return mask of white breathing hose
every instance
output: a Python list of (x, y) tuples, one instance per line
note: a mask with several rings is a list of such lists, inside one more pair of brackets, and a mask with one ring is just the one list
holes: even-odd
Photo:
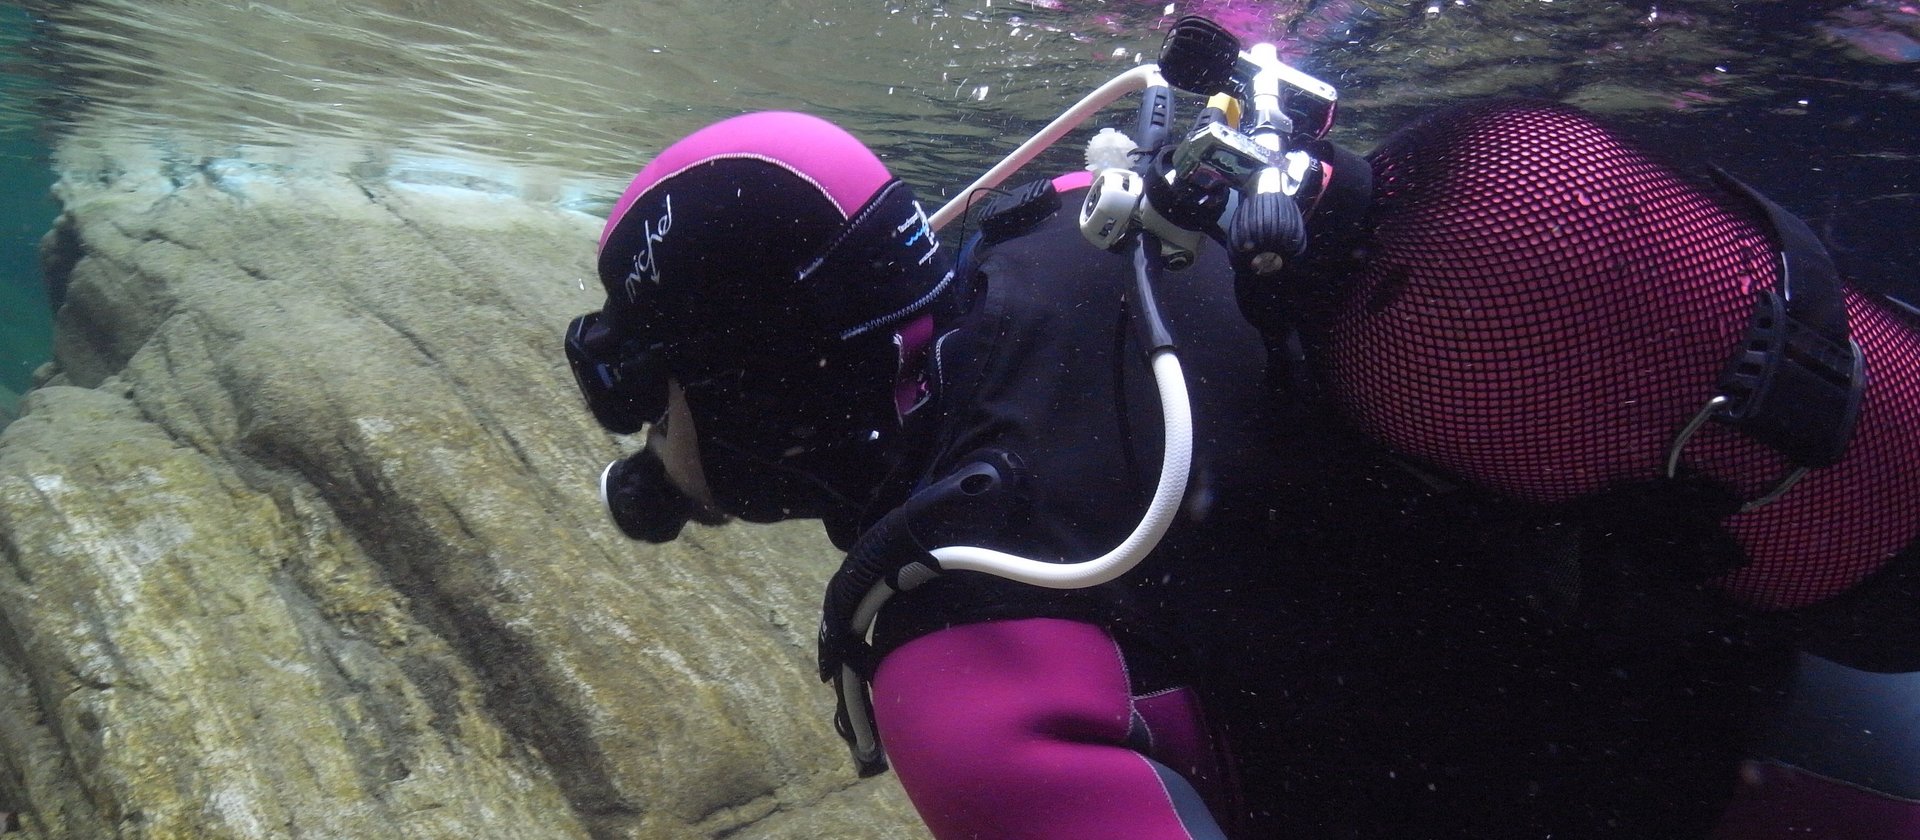
[[(1162, 406), (1164, 429), (1163, 459), (1158, 486), (1141, 520), (1121, 543), (1100, 557), (1076, 563), (1048, 563), (980, 547), (954, 545), (931, 550), (942, 571), (970, 569), (1029, 584), (1058, 589), (1081, 588), (1111, 581), (1127, 572), (1152, 551), (1177, 515), (1190, 474), (1193, 437), (1191, 411), (1182, 368), (1171, 348), (1156, 349), (1151, 361)], [(865, 682), (851, 665), (842, 664), (839, 684), (856, 754), (870, 761), (880, 753), (877, 732), (870, 715)], [(897, 591), (886, 581), (879, 581), (866, 593), (855, 611), (851, 627), (864, 638), (869, 634), (880, 609)]]
[[(1082, 588), (1108, 582), (1126, 573), (1156, 546), (1178, 512), (1190, 473), (1192, 449), (1192, 416), (1182, 368), (1171, 347), (1154, 350), (1150, 363), (1160, 395), (1164, 432), (1163, 459), (1159, 482), (1146, 512), (1131, 534), (1106, 554), (1086, 561), (1067, 563), (1043, 562), (977, 546), (947, 546), (930, 551), (942, 571), (961, 570), (978, 571), (1033, 585), (1059, 589)], [(1147, 62), (1122, 73), (1091, 92), (1004, 158), (929, 218), (929, 225), (936, 230), (966, 211), (978, 191), (996, 186), (1090, 116), (1126, 94), (1167, 83), (1157, 64)], [(870, 591), (856, 612), (855, 626), (864, 629), (893, 590), (883, 582)]]
[[(978, 546), (946, 546), (930, 551), (942, 571), (964, 570), (977, 571), (1029, 584), (1056, 589), (1082, 588), (1106, 583), (1128, 572), (1156, 546), (1178, 513), (1190, 474), (1193, 439), (1191, 410), (1182, 367), (1171, 347), (1155, 348), (1150, 361), (1162, 407), (1164, 435), (1163, 458), (1158, 486), (1141, 520), (1121, 543), (1097, 558), (1071, 563), (1044, 562)], [(935, 231), (964, 212), (978, 191), (998, 185), (1073, 128), (1120, 97), (1148, 87), (1167, 85), (1156, 63), (1146, 63), (1125, 71), (1090, 93), (1007, 156), (929, 218), (929, 224)], [(883, 580), (865, 596), (855, 614), (854, 627), (865, 630), (894, 589)]]
[[(1068, 563), (1043, 562), (977, 546), (945, 546), (930, 551), (942, 571), (966, 570), (977, 571), (1037, 586), (1059, 589), (1083, 588), (1111, 581), (1129, 571), (1155, 547), (1178, 513), (1190, 475), (1193, 438), (1191, 409), (1182, 368), (1175, 353), (1168, 347), (1156, 351), (1151, 360), (1162, 408), (1164, 433), (1162, 467), (1154, 495), (1132, 533), (1106, 554), (1084, 561)], [(862, 633), (870, 627), (880, 608), (896, 591), (884, 580), (868, 591), (855, 611), (852, 627)]]
[[(1057, 589), (1084, 588), (1112, 581), (1132, 569), (1157, 546), (1179, 511), (1190, 476), (1193, 445), (1191, 406), (1182, 367), (1171, 346), (1154, 349), (1149, 363), (1156, 382), (1163, 415), (1163, 457), (1158, 484), (1144, 514), (1131, 533), (1109, 552), (1093, 559), (1069, 563), (1044, 562), (978, 546), (946, 546), (930, 551), (941, 571), (977, 571), (1033, 585)], [(1003, 159), (930, 217), (929, 226), (936, 231), (964, 213), (980, 190), (995, 187), (1084, 120), (1127, 93), (1167, 84), (1156, 64), (1143, 64), (1123, 73), (1096, 89)], [(871, 761), (881, 753), (871, 713), (864, 680), (850, 664), (842, 664), (839, 685), (858, 757)], [(867, 638), (883, 605), (898, 591), (884, 579), (872, 585), (855, 610), (850, 629)], [(939, 573), (925, 568), (901, 589), (906, 589)]]
[(1165, 439), (1160, 478), (1153, 497), (1133, 532), (1105, 555), (1080, 562), (1058, 563), (1037, 561), (986, 548), (962, 546), (937, 547), (930, 552), (943, 571), (964, 570), (978, 571), (1029, 584), (1056, 589), (1080, 588), (1108, 582), (1127, 572), (1157, 544), (1179, 511), (1190, 472), (1193, 443), (1191, 413), (1181, 365), (1172, 349), (1160, 349), (1151, 360), (1163, 410)]
[(1068, 132), (1075, 128), (1092, 115), (1123, 96), (1152, 86), (1166, 84), (1157, 64), (1147, 63), (1135, 67), (1115, 77), (1090, 93), (1017, 148), (938, 210), (928, 220), (930, 227), (936, 231), (964, 213), (982, 190), (996, 187)]

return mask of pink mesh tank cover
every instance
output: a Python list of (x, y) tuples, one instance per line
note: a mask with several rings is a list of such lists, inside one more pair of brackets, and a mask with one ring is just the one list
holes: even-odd
[[(1763, 221), (1721, 190), (1685, 179), (1578, 111), (1550, 104), (1506, 102), (1457, 109), (1427, 120), (1392, 138), (1372, 155), (1376, 180), (1371, 249), (1331, 319), (1327, 362), (1337, 401), (1370, 432), (1400, 449), (1496, 491), (1539, 503), (1558, 503), (1660, 475), (1675, 433), (1716, 394), (1716, 378), (1744, 334), (1756, 290), (1778, 287), (1779, 254)], [(1873, 573), (1920, 534), (1920, 333), (1914, 321), (1850, 290), (1845, 297), (1853, 336), (1865, 351), (1868, 381), (1855, 438), (1840, 464), (1813, 472), (1777, 501), (1725, 521), (1752, 561), (1720, 581), (1736, 597), (1761, 608), (1798, 608), (1836, 595)], [(1727, 427), (1709, 422), (1685, 448), (1685, 464), (1753, 499), (1769, 490), (1790, 468), (1782, 456)]]

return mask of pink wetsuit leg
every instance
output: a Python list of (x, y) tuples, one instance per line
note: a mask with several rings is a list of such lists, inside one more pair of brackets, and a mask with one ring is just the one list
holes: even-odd
[(1920, 840), (1920, 804), (1822, 777), (1796, 767), (1772, 762), (1751, 762), (1746, 769), (1740, 790), (1712, 837), (1718, 840)]
[(961, 625), (916, 639), (884, 657), (872, 682), (876, 720), (892, 766), (929, 829), (939, 838), (978, 838), (1200, 840), (1225, 837), (1188, 778), (1142, 752), (1152, 717), (1175, 736), (1167, 740), (1167, 757), (1185, 771), (1220, 777), (1191, 743), (1199, 725), (1167, 727), (1168, 710), (1198, 711), (1192, 703), (1160, 693), (1137, 709), (1122, 656), (1114, 642), (1099, 626), (1073, 621), (1039, 618)]
[(1920, 672), (1879, 672), (1846, 665), (1805, 652), (1799, 656), (1797, 678), (1770, 729), (1757, 740), (1754, 759), (1746, 763), (1738, 791), (1713, 837), (1721, 840), (1920, 840)]

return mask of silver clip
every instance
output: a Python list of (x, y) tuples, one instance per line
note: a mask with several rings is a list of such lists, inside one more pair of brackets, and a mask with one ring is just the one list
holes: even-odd
[[(1714, 397), (1680, 430), (1667, 454), (1665, 474), (1668, 479), (1677, 478), (1680, 457), (1684, 446), (1697, 431), (1710, 419), (1714, 412), (1732, 401), (1725, 394)], [(1811, 467), (1797, 466), (1791, 470), (1766, 494), (1742, 504), (1739, 512), (1744, 513), (1753, 511), (1780, 498), (1810, 471)]]

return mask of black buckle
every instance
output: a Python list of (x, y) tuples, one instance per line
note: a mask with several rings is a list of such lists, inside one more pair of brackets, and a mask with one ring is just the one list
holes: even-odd
[(835, 727), (848, 745), (861, 777), (879, 774), (887, 767), (873, 715), (869, 681), (877, 664), (876, 653), (867, 640), (878, 612), (892, 594), (909, 591), (939, 575), (939, 566), (913, 528), (934, 522), (928, 512), (940, 507), (942, 520), (976, 526), (997, 525), (1015, 500), (1023, 469), (1017, 457), (1000, 450), (983, 450), (942, 480), (920, 490), (865, 530), (827, 586), (819, 631), (819, 677), (834, 686), (836, 698)]
[(990, 244), (1006, 241), (1025, 233), (1058, 212), (1061, 206), (1060, 196), (1049, 180), (1042, 179), (1027, 183), (995, 197), (978, 218), (978, 227), (986, 242)]
[(1797, 465), (1817, 468), (1836, 464), (1844, 455), (1855, 425), (1864, 387), (1864, 354), (1846, 334), (1844, 322), (1837, 335), (1825, 333), (1794, 317), (1784, 297), (1772, 291), (1760, 292), (1743, 344), (1722, 372), (1718, 386), (1727, 401), (1714, 412), (1714, 418), (1730, 424), (1789, 457)]
[[(1836, 268), (1815, 234), (1800, 220), (1730, 176), (1716, 171), (1720, 184), (1751, 201), (1769, 221), (1781, 250), (1781, 280), (1778, 291), (1760, 291), (1745, 338), (1718, 378), (1719, 394), (1703, 411), (1784, 454), (1800, 470), (1830, 466), (1843, 458), (1857, 422), (1865, 384), (1864, 354), (1850, 336), (1843, 289)], [(1698, 418), (1676, 441), (1670, 456), (1670, 473), (1686, 438), (1698, 425)]]

